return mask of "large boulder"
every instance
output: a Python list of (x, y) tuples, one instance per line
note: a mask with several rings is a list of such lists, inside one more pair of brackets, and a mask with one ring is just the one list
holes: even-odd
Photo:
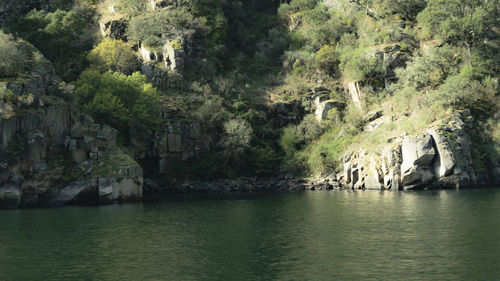
[(423, 167), (431, 165), (436, 153), (433, 144), (432, 138), (430, 134), (419, 135), (421, 136), (410, 137), (405, 137), (402, 142), (402, 156), (403, 160), (401, 168), (402, 172), (405, 173), (414, 167)]
[(97, 201), (97, 183), (95, 179), (81, 179), (72, 182), (60, 189), (54, 197), (49, 200), (49, 205), (53, 206), (70, 204), (95, 204)]
[(437, 153), (433, 166), (439, 185), (446, 188), (457, 188), (467, 186), (475, 186), (477, 182), (476, 174), (473, 168), (473, 164), (471, 152), (471, 142), (469, 136), (466, 131), (466, 125), (462, 120), (461, 114), (455, 114), (443, 121), (437, 126), (431, 128), (427, 131), (433, 137)]
[(434, 163), (435, 173), (438, 178), (448, 176), (452, 174), (455, 166), (455, 158), (451, 150), (449, 140), (444, 135), (439, 133), (435, 128), (429, 129), (429, 133), (433, 138), (436, 145), (437, 153)]
[(434, 174), (431, 168), (436, 152), (433, 144), (433, 140), (430, 134), (425, 134), (419, 136), (409, 137), (405, 137), (402, 142), (402, 155), (403, 161), (401, 165), (402, 181), (403, 186), (413, 185), (419, 183), (431, 183), (434, 177)]
[(142, 189), (143, 179), (142, 175), (138, 175), (135, 177), (129, 177), (121, 179), (109, 178), (99, 178), (98, 183), (99, 203), (122, 202), (139, 201), (142, 197)]
[(395, 140), (393, 144), (390, 144), (383, 149), (381, 157), (382, 157), (382, 170), (384, 178), (383, 180), (385, 189), (398, 190), (402, 187), (401, 182), (401, 163), (402, 159), (401, 150), (401, 139), (397, 139), (399, 140)]
[(384, 178), (380, 163), (379, 162), (380, 159), (373, 157), (371, 157), (369, 161), (368, 168), (366, 174), (365, 182), (364, 186), (366, 189), (383, 190), (385, 189), (384, 184)]

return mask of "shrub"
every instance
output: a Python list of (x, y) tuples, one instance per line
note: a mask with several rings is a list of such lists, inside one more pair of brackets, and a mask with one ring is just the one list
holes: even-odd
[(138, 65), (138, 61), (136, 56), (131, 48), (131, 44), (124, 42), (120, 40), (116, 40), (109, 38), (105, 38), (101, 43), (92, 50), (90, 52), (88, 56), (90, 62), (94, 64), (104, 71), (109, 70), (114, 71), (118, 71), (125, 74), (130, 74), (137, 69)]
[(245, 120), (237, 119), (232, 119), (225, 122), (223, 126), (224, 128), (224, 135), (222, 139), (221, 144), (223, 148), (226, 161), (233, 160), (238, 162), (241, 160), (240, 157), (250, 145), (250, 143), (253, 134), (253, 130), (249, 124)]
[(109, 71), (101, 74), (97, 69), (88, 69), (82, 73), (76, 84), (75, 96), (78, 103), (82, 106), (83, 110), (99, 122), (110, 124), (120, 129), (124, 129), (128, 127), (155, 127), (159, 124), (160, 96), (154, 87), (148, 82), (146, 77), (138, 72), (136, 72), (129, 76), (121, 73)]
[(454, 44), (461, 44), (466, 45), (469, 49), (469, 54), (472, 46), (482, 43), (499, 23), (498, 10), (500, 3), (498, 0), (489, 1), (479, 0), (429, 0), (426, 9), (418, 15), (418, 22), (423, 26), (427, 36), (443, 39)]
[(6, 34), (0, 29), (0, 77), (16, 77), (19, 73), (24, 72), (25, 63), (25, 59), (26, 54), (22, 54), (18, 47), (18, 44), (11, 34)]
[(279, 141), (280, 146), (285, 153), (286, 157), (289, 159), (293, 158), (293, 157), (297, 151), (301, 148), (301, 144), (303, 143), (303, 137), (298, 131), (295, 126), (291, 125), (286, 127), (285, 127)]
[(165, 39), (161, 36), (175, 36), (178, 34), (185, 34), (192, 33), (197, 29), (206, 29), (206, 18), (195, 17), (184, 7), (164, 10), (156, 12), (151, 12), (131, 19), (127, 32), (128, 38), (132, 40), (132, 41), (141, 42), (145, 45), (155, 50), (159, 50), (165, 42)]
[(51, 12), (33, 10), (24, 17), (20, 17), (14, 29), (21, 37), (34, 45), (43, 53), (45, 57), (52, 61), (55, 67), (57, 74), (66, 81), (70, 81), (78, 77), (80, 73), (87, 65), (85, 54), (88, 50), (92, 49), (97, 25), (95, 14), (95, 10), (86, 5), (75, 5), (70, 11), (58, 10)]
[(449, 74), (455, 73), (458, 69), (457, 65), (460, 61), (460, 57), (454, 49), (448, 45), (441, 47), (431, 47), (421, 56), (414, 57), (412, 61), (408, 63), (406, 68), (400, 68), (396, 69), (396, 75), (399, 79), (397, 83), (393, 85), (393, 89), (400, 89), (408, 87), (418, 90), (427, 89), (435, 87), (444, 81)]
[(305, 116), (303, 120), (299, 125), (296, 130), (303, 136), (303, 138), (306, 142), (310, 142), (316, 139), (320, 136), (323, 131), (323, 129), (320, 124), (316, 118), (316, 116), (312, 114), (310, 114)]

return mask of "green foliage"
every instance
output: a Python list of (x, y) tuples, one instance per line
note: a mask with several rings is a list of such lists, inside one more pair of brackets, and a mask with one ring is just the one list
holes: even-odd
[(295, 126), (291, 125), (284, 128), (283, 133), (280, 138), (279, 144), (283, 151), (285, 152), (286, 158), (291, 159), (292, 159), (299, 149), (300, 149), (303, 142), (303, 137), (299, 132)]
[(337, 64), (338, 60), (337, 55), (335, 52), (335, 48), (333, 46), (329, 45), (325, 45), (319, 49), (316, 53), (316, 59), (321, 70), (325, 71), (327, 73), (333, 73)]
[(343, 133), (343, 135), (338, 127), (333, 127), (328, 131), (315, 143), (304, 150), (303, 154), (306, 155), (306, 163), (310, 171), (316, 174), (342, 171), (342, 156), (346, 149), (351, 143), (353, 139), (352, 135)]
[(206, 29), (206, 19), (201, 17), (195, 17), (184, 7), (169, 9), (146, 13), (131, 19), (127, 31), (127, 35), (130, 40), (138, 42), (142, 42), (145, 46), (152, 48), (156, 50), (161, 50), (161, 48), (165, 42), (165, 39), (161, 36), (170, 37), (175, 37), (184, 34), (194, 33), (196, 29)]
[(138, 62), (137, 58), (135, 54), (132, 50), (131, 44), (124, 42), (120, 40), (115, 40), (110, 38), (106, 38), (89, 53), (89, 61), (100, 68), (103, 71), (108, 70), (121, 72), (125, 74), (129, 74), (138, 68)]
[(322, 126), (320, 124), (313, 113), (305, 116), (302, 122), (298, 125), (297, 130), (303, 137), (303, 138), (306, 142), (310, 142), (316, 139), (322, 134), (323, 130)]
[(263, 146), (254, 146), (250, 147), (249, 152), (248, 160), (253, 170), (255, 175), (260, 176), (268, 176), (272, 175), (276, 173), (276, 168), (279, 167), (281, 160), (282, 160), (279, 154), (273, 149), (270, 146), (267, 145)]
[(83, 110), (89, 114), (99, 122), (109, 124), (123, 130), (129, 127), (146, 127), (153, 128), (157, 126), (159, 122), (160, 102), (160, 97), (158, 93), (142, 74), (136, 72), (129, 76), (121, 73), (109, 71), (101, 74), (98, 70), (92, 69), (85, 70), (76, 83), (76, 87), (75, 94), (77, 102), (82, 106)]
[(491, 78), (486, 77), (482, 82), (474, 79), (474, 73), (472, 67), (466, 65), (459, 74), (449, 76), (439, 88), (429, 96), (429, 103), (436, 103), (448, 107), (452, 107), (456, 109), (464, 109), (468, 108), (472, 110), (475, 116), (484, 119), (491, 117), (491, 116), (495, 110), (494, 97), (497, 85), (493, 83)]
[(418, 17), (418, 22), (423, 26), (427, 36), (443, 39), (454, 44), (464, 44), (470, 47), (481, 43), (492, 31), (499, 23), (499, 12), (500, 2), (497, 0), (429, 0), (426, 8)]
[(25, 64), (28, 54), (23, 54), (19, 48), (18, 44), (12, 35), (4, 33), (1, 29), (0, 32), (0, 77), (15, 77), (20, 73), (24, 72)]
[(382, 11), (383, 9), (382, 15), (396, 15), (400, 17), (405, 20), (414, 21), (419, 13), (426, 7), (426, 0), (385, 0), (381, 3)]
[(460, 56), (455, 49), (448, 45), (441, 47), (431, 47), (421, 56), (415, 56), (405, 69), (396, 69), (396, 74), (399, 79), (398, 83), (394, 85), (394, 88), (403, 89), (401, 88), (409, 87), (418, 90), (435, 87), (444, 81), (449, 74), (457, 73), (458, 67), (458, 63), (460, 63)]
[(147, 1), (127, 0), (119, 0), (121, 1), (117, 1), (116, 10), (121, 13), (127, 16), (135, 16), (139, 15), (147, 10), (147, 5), (148, 5)]
[(285, 169), (297, 175), (304, 174), (305, 169), (303, 156), (300, 151), (304, 143), (303, 135), (299, 132), (295, 126), (291, 125), (284, 128), (283, 133), (280, 138), (279, 144), (281, 148), (285, 154), (284, 161), (283, 165)]
[(219, 124), (223, 123), (223, 120), (227, 120), (229, 116), (229, 112), (224, 108), (223, 103), (223, 99), (220, 97), (212, 95), (205, 98), (202, 105), (196, 110), (194, 114), (197, 119), (204, 124), (203, 125), (211, 131), (215, 131)]
[(25, 16), (19, 18), (12, 28), (17, 33), (24, 39), (36, 46), (55, 66), (57, 74), (67, 81), (75, 79), (87, 64), (85, 52), (91, 49), (93, 44), (95, 32), (97, 28), (94, 9), (87, 6), (82, 6), (78, 5), (68, 11), (62, 10), (58, 10), (51, 12), (33, 10)]
[(223, 148), (226, 162), (232, 160), (238, 162), (241, 160), (240, 157), (246, 150), (250, 146), (250, 142), (252, 138), (253, 130), (251, 126), (244, 120), (238, 119), (231, 119), (231, 120), (224, 122), (224, 135), (221, 142), (221, 145)]
[(8, 90), (1, 86), (4, 86), (0, 84), (0, 120), (5, 119), (7, 119), (13, 116), (14, 116), (14, 105), (13, 107), (14, 93), (10, 89)]
[(365, 124), (364, 115), (362, 110), (358, 108), (353, 104), (350, 104), (346, 111), (344, 119), (346, 128), (349, 133), (353, 135), (362, 131)]
[(382, 72), (382, 68), (381, 70), (382, 65), (380, 59), (373, 49), (358, 48), (351, 52), (346, 54), (342, 57), (340, 66), (342, 69), (343, 75), (345, 80), (350, 81), (359, 81), (375, 77)]

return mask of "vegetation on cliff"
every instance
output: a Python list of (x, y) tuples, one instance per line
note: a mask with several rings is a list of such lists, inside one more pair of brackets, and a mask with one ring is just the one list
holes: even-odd
[[(10, 0), (0, 12), (3, 18), (0, 24), (0, 81), (18, 79), (26, 74), (26, 64), (36, 59), (26, 54), (20, 42), (30, 42), (54, 65), (56, 73), (62, 78), (58, 94), (101, 123), (117, 127), (123, 145), (129, 148), (131, 156), (149, 162), (152, 144), (140, 139), (136, 135), (153, 136), (173, 120), (188, 120), (200, 123), (208, 145), (188, 164), (179, 162), (175, 173), (204, 178), (276, 174), (290, 172), (303, 175), (337, 172), (343, 153), (358, 147), (377, 152), (387, 139), (417, 132), (457, 110), (469, 109), (476, 123), (475, 158), (480, 163), (493, 163), (498, 159), (500, 136), (499, 114), (499, 0), (356, 0), (224, 1), (174, 0), (170, 1), (88, 0), (32, 0), (22, 4)], [(0, 115), (13, 116), (16, 106), (11, 93), (0, 88)], [(392, 119), (378, 126), (376, 131), (367, 129), (369, 111), (391, 112)], [(70, 83), (75, 91), (65, 91)]]

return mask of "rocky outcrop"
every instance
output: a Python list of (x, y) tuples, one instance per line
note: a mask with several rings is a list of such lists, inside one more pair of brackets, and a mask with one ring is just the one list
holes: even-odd
[(416, 184), (429, 184), (434, 178), (434, 173), (430, 167), (434, 160), (436, 153), (434, 146), (432, 137), (428, 134), (424, 134), (416, 137), (405, 137), (402, 142), (402, 155), (403, 161), (401, 165), (402, 181), (403, 186), (407, 187)]
[(342, 102), (338, 102), (330, 99), (331, 100), (325, 99), (327, 98), (323, 96), (319, 96), (314, 99), (315, 114), (316, 118), (319, 122), (332, 119), (332, 116), (329, 116), (329, 112), (333, 109), (335, 109), (337, 113), (338, 114), (339, 114), (346, 108), (346, 104)]
[(0, 207), (33, 207), (69, 204), (93, 204), (139, 200), (142, 196), (142, 185), (143, 181), (142, 168), (129, 156), (116, 147), (116, 130), (108, 126), (95, 124), (90, 117), (71, 111), (69, 105), (63, 104), (57, 107), (41, 109), (37, 112), (23, 116), (17, 116), (0, 123), (2, 145), (0, 153), (5, 161), (0, 164)]
[(112, 39), (119, 40), (127, 41), (126, 32), (127, 26), (128, 28), (128, 23), (126, 20), (122, 19), (117, 19), (119, 20), (113, 20), (106, 22), (101, 21), (99, 22), (99, 26), (102, 37), (108, 37)]
[(149, 7), (154, 11), (157, 10), (167, 8), (172, 5), (171, 2), (173, 1), (163, 0), (148, 0)]
[(161, 52), (156, 52), (147, 47), (143, 45), (140, 46), (140, 53), (143, 63), (153, 62), (157, 62), (162, 63), (164, 68), (168, 70), (173, 71), (182, 72), (184, 65), (184, 60), (185, 56), (183, 47), (183, 43), (184, 39), (180, 37), (177, 37), (166, 41), (162, 48)]
[(438, 124), (428, 128), (425, 133), (418, 135), (389, 139), (385, 147), (380, 154), (368, 153), (364, 151), (360, 151), (347, 154), (343, 159), (344, 165), (343, 183), (346, 187), (354, 189), (382, 189), (403, 190), (438, 188), (454, 188), (473, 187), (477, 185), (477, 175), (473, 168), (473, 163), (471, 153), (471, 143), (464, 120), (464, 114), (457, 113)]
[(16, 104), (16, 113), (6, 119), (0, 117), (0, 208), (33, 207), (69, 204), (94, 204), (136, 200), (142, 197), (143, 170), (133, 159), (118, 148), (116, 144), (117, 131), (109, 126), (97, 124), (89, 117), (72, 108), (71, 104), (63, 99), (65, 90), (71, 91), (71, 87), (61, 90), (54, 86), (61, 81), (55, 75), (50, 65), (43, 61), (21, 79), (9, 80), (5, 86), (19, 101), (29, 96), (29, 103)]

